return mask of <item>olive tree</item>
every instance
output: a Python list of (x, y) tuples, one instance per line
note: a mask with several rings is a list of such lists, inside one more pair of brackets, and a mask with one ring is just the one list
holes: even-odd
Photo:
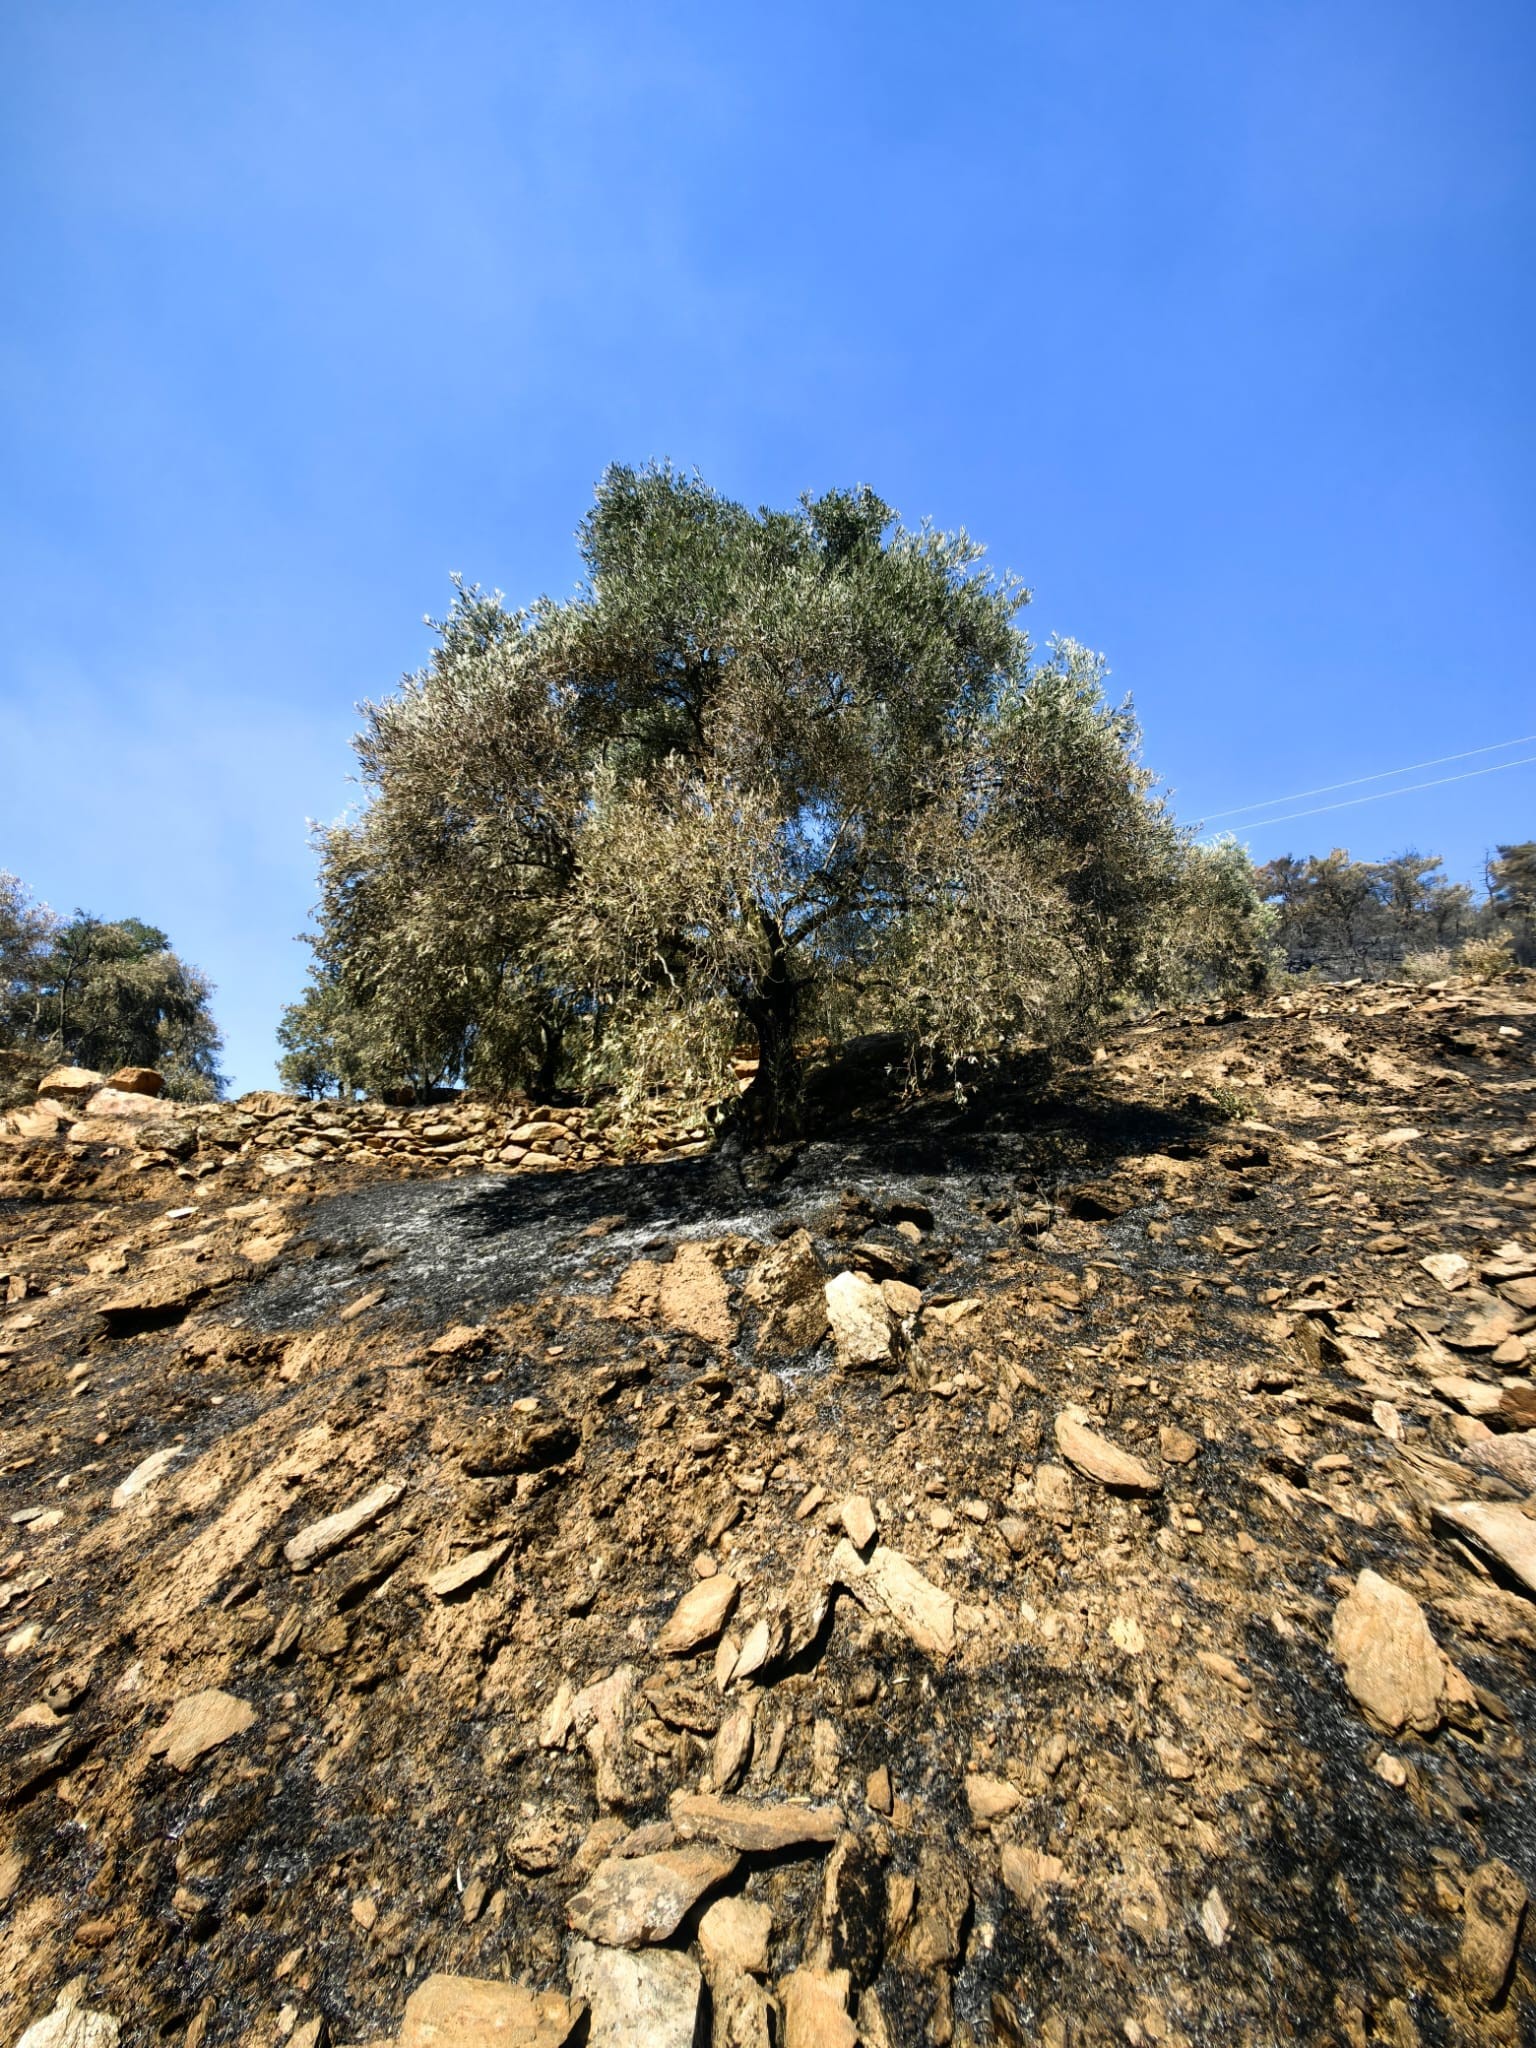
[(426, 1073), (415, 1043), (429, 1036), (438, 1066), (490, 1084), (550, 1075), (559, 1056), (637, 1096), (662, 1082), (723, 1089), (731, 1050), (746, 1040), (759, 1059), (743, 1112), (763, 1135), (795, 1124), (803, 1037), (878, 1024), (902, 1030), (919, 1052), (954, 1060), (1087, 1033), (1114, 1002), (1192, 969), (1185, 932), (1223, 973), (1246, 945), (1238, 912), (1215, 934), (1205, 865), (1154, 794), (1128, 706), (1108, 703), (1101, 660), (1068, 640), (1035, 654), (1018, 621), (1029, 594), (1013, 577), (991, 575), (967, 534), (905, 528), (871, 491), (833, 492), (788, 511), (751, 510), (666, 467), (609, 470), (579, 533), (585, 577), (571, 599), (518, 610), (461, 586), (430, 664), (366, 714), (358, 745), (367, 805), (324, 839), (318, 963), (401, 1065)]

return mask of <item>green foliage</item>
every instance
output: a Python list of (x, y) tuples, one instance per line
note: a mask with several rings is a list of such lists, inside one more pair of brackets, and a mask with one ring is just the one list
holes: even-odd
[(124, 1065), (154, 1066), (166, 1076), (168, 1093), (186, 1100), (212, 1099), (223, 1087), (216, 1060), (222, 1043), (209, 1009), (213, 989), (205, 976), (176, 956), (165, 933), (135, 918), (105, 922), (80, 911), (66, 921), (35, 902), (14, 875), (0, 874), (0, 1045), (33, 1053), (40, 1060), (64, 1059), (105, 1073)]
[(548, 1087), (556, 1075), (641, 1093), (661, 1083), (723, 1094), (733, 1042), (756, 1040), (761, 1070), (747, 1108), (764, 1130), (792, 1122), (803, 1031), (894, 1025), (929, 1056), (981, 1059), (1018, 1044), (1078, 1037), (1125, 994), (1262, 973), (1262, 915), (1239, 851), (1197, 852), (1153, 794), (1129, 708), (1106, 701), (1102, 662), (1068, 640), (1037, 658), (1016, 621), (1029, 593), (982, 568), (982, 550), (964, 534), (907, 529), (871, 491), (834, 492), (789, 511), (750, 510), (665, 467), (610, 470), (580, 533), (586, 577), (573, 599), (517, 611), (460, 585), (430, 664), (367, 714), (357, 745), (369, 802), (323, 836), (313, 987), (284, 1023), (295, 1079)]

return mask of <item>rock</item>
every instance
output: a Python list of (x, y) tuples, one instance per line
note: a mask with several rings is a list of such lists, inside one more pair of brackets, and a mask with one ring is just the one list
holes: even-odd
[(1161, 1479), (1138, 1459), (1121, 1450), (1088, 1426), (1085, 1412), (1070, 1407), (1055, 1417), (1054, 1432), (1058, 1446), (1069, 1463), (1082, 1473), (1109, 1487), (1144, 1494), (1155, 1494), (1161, 1491)]
[(600, 1864), (585, 1887), (567, 1902), (567, 1922), (579, 1933), (608, 1946), (632, 1948), (667, 1940), (704, 1893), (733, 1873), (739, 1859), (735, 1852), (697, 1842), (651, 1855), (612, 1857)]
[(210, 1294), (214, 1287), (237, 1275), (237, 1267), (221, 1269), (201, 1268), (191, 1272), (159, 1272), (99, 1304), (97, 1310), (105, 1334), (113, 1339), (168, 1326), (181, 1320)]
[(725, 1960), (746, 1973), (762, 1974), (767, 1968), (772, 1916), (769, 1906), (737, 1897), (724, 1897), (711, 1904), (700, 1918), (697, 1937), (708, 1969)]
[(1536, 1494), (1536, 1430), (1511, 1431), (1497, 1434), (1480, 1423), (1472, 1422), (1457, 1428), (1469, 1455), (1480, 1465), (1498, 1473), (1524, 1494)]
[(565, 1417), (532, 1417), (514, 1416), (496, 1418), (477, 1428), (474, 1440), (460, 1455), (461, 1468), (469, 1476), (502, 1476), (540, 1471), (568, 1462), (580, 1447), (580, 1429)]
[(903, 1320), (917, 1314), (922, 1304), (921, 1290), (916, 1286), (904, 1281), (887, 1277), (880, 1282), (881, 1292), (887, 1306), (897, 1318)]
[(866, 1780), (866, 1801), (872, 1812), (887, 1816), (892, 1813), (894, 1804), (894, 1791), (889, 1766), (881, 1765), (869, 1773)]
[(1051, 1854), (1011, 1843), (1001, 1850), (999, 1869), (1003, 1883), (1015, 1899), (1029, 1910), (1033, 1910), (1044, 1902), (1050, 1891), (1065, 1880), (1065, 1866), (1061, 1859)]
[(1199, 1914), (1199, 1924), (1208, 1941), (1215, 1947), (1224, 1946), (1230, 1933), (1231, 1925), (1230, 1915), (1218, 1888), (1212, 1887), (1202, 1902)]
[(1463, 1902), (1464, 1924), (1458, 1959), (1459, 1974), (1469, 1997), (1484, 2006), (1496, 2005), (1509, 1979), (1527, 1903), (1527, 1890), (1515, 1872), (1501, 1860), (1491, 1859), (1475, 1869), (1467, 1884)]
[(1042, 1513), (1059, 1526), (1070, 1527), (1073, 1519), (1074, 1507), (1071, 1475), (1066, 1468), (1048, 1462), (1037, 1467), (1034, 1478), (1034, 1495), (1036, 1504)]
[(72, 1066), (62, 1066), (48, 1071), (38, 1083), (36, 1091), (37, 1097), (73, 1104), (80, 1103), (104, 1085), (105, 1077), (96, 1071)]
[(776, 2048), (778, 2010), (761, 1984), (752, 1976), (727, 1959), (706, 1960), (706, 1972), (710, 1983), (713, 2048)]
[(43, 1099), (28, 1107), (19, 1108), (11, 1113), (11, 1126), (17, 1135), (28, 1140), (52, 1139), (58, 1136), (72, 1121), (72, 1114), (55, 1101)]
[(162, 1096), (166, 1085), (164, 1076), (156, 1070), (140, 1066), (127, 1066), (117, 1070), (107, 1079), (106, 1086), (117, 1092), (154, 1097)]
[(1532, 1594), (1536, 1596), (1536, 1522), (1530, 1519), (1519, 1504), (1466, 1501), (1434, 1504), (1431, 1517), (1498, 1562)]
[(1196, 1774), (1195, 1763), (1185, 1750), (1162, 1736), (1157, 1736), (1152, 1746), (1165, 1775), (1172, 1781), (1181, 1782), (1192, 1780)]
[(971, 1904), (971, 1886), (960, 1863), (952, 1853), (931, 1843), (923, 1847), (919, 1860), (915, 1917), (906, 1939), (906, 1953), (919, 1969), (946, 1968), (958, 1959), (961, 1949), (961, 1931)]
[(806, 1351), (820, 1342), (828, 1327), (825, 1293), (826, 1271), (807, 1231), (801, 1228), (765, 1254), (753, 1270), (743, 1290), (744, 1299), (764, 1315), (757, 1339), (757, 1350), (763, 1354)]
[(1198, 1456), (1201, 1447), (1198, 1439), (1177, 1426), (1165, 1425), (1159, 1428), (1159, 1450), (1164, 1463), (1182, 1466), (1189, 1464)]
[(779, 1990), (783, 2015), (783, 2048), (857, 2048), (859, 2033), (846, 2011), (850, 1985), (849, 1972), (800, 1968), (780, 1981)]
[(674, 1792), (669, 1811), (678, 1835), (688, 1838), (700, 1836), (745, 1853), (773, 1853), (793, 1848), (827, 1845), (834, 1841), (844, 1825), (844, 1816), (837, 1806), (809, 1807), (790, 1802), (763, 1804), (711, 1794)]
[(1121, 1924), (1140, 1940), (1151, 1946), (1159, 1946), (1166, 1941), (1170, 1929), (1171, 1919), (1167, 1898), (1154, 1872), (1146, 1864), (1127, 1856), (1123, 1872), (1111, 1882), (1110, 1890), (1117, 1903)]
[(339, 1548), (362, 1530), (372, 1525), (401, 1498), (405, 1490), (402, 1484), (383, 1482), (349, 1506), (306, 1526), (284, 1546), (284, 1554), (293, 1572), (302, 1572)]
[(445, 1600), (480, 1583), (494, 1573), (511, 1548), (510, 1539), (502, 1539), (440, 1569), (429, 1576), (426, 1582), (429, 1589), (437, 1598)]
[(149, 1489), (184, 1453), (180, 1446), (172, 1445), (152, 1453), (140, 1462), (115, 1488), (110, 1498), (110, 1505), (113, 1510), (119, 1510)]
[[(81, 1118), (88, 1127), (102, 1123), (106, 1128), (98, 1135), (120, 1142), (123, 1134), (112, 1126), (119, 1120), (125, 1119), (136, 1122), (153, 1119), (164, 1123), (167, 1109), (143, 1092), (121, 1091), (110, 1084), (96, 1090), (81, 1107)], [(88, 1140), (94, 1140), (98, 1134), (95, 1130), (88, 1130)]]
[(838, 1366), (846, 1371), (887, 1368), (893, 1361), (898, 1339), (888, 1307), (878, 1285), (863, 1274), (845, 1270), (826, 1284), (824, 1294), (827, 1318), (832, 1329)]
[(80, 2002), (84, 1994), (86, 1980), (82, 1976), (67, 1984), (59, 1994), (53, 2010), (30, 2025), (15, 2044), (15, 2048), (117, 2048), (121, 2023), (111, 2014), (84, 2007)]
[(1362, 1570), (1352, 1591), (1336, 1607), (1332, 1628), (1332, 1651), (1344, 1670), (1345, 1683), (1373, 1728), (1392, 1735), (1407, 1727), (1427, 1736), (1441, 1725), (1449, 1699), (1471, 1691), (1434, 1640), (1420, 1606), (1408, 1592), (1373, 1571)]
[(868, 1611), (887, 1616), (896, 1623), (920, 1650), (946, 1657), (955, 1647), (955, 1601), (920, 1573), (904, 1555), (887, 1546), (877, 1545), (866, 1563), (846, 1537), (837, 1546), (827, 1570), (832, 1582), (843, 1585)]
[(703, 1984), (698, 1967), (685, 1955), (667, 1950), (650, 1949), (637, 1952), (599, 1947), (585, 1940), (575, 1943), (569, 1960), (572, 1992), (587, 2003), (590, 2015), (589, 2048), (695, 2048)]
[(205, 1754), (253, 1726), (258, 1716), (248, 1703), (218, 1689), (209, 1689), (185, 1696), (175, 1703), (166, 1721), (149, 1742), (149, 1755), (162, 1756), (175, 1770), (185, 1773)]
[(660, 1654), (670, 1656), (688, 1655), (710, 1643), (720, 1632), (734, 1607), (739, 1591), (739, 1582), (727, 1573), (718, 1573), (713, 1577), (698, 1581), (682, 1596), (669, 1619), (658, 1634), (653, 1647)]
[(397, 2048), (563, 2048), (580, 2020), (582, 2008), (556, 1991), (539, 1992), (504, 1981), (432, 1974), (407, 1999)]
[(1421, 1268), (1428, 1273), (1447, 1291), (1454, 1291), (1466, 1285), (1472, 1270), (1470, 1262), (1459, 1253), (1436, 1253), (1422, 1258), (1419, 1262)]
[(865, 1551), (874, 1540), (879, 1529), (872, 1505), (865, 1496), (851, 1496), (844, 1497), (838, 1511), (840, 1520), (849, 1539), (860, 1553)]
[(755, 1702), (749, 1698), (741, 1701), (722, 1721), (716, 1733), (713, 1747), (710, 1773), (713, 1789), (720, 1793), (731, 1793), (744, 1774), (751, 1757), (755, 1735)]
[(980, 1774), (968, 1774), (964, 1782), (965, 1795), (973, 1823), (981, 1826), (1015, 1812), (1022, 1802), (1021, 1794), (1006, 1779)]

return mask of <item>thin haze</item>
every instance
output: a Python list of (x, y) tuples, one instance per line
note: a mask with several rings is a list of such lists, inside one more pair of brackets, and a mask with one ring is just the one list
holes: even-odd
[[(422, 660), (453, 569), (523, 599), (574, 581), (573, 528), (605, 463), (667, 455), (754, 504), (866, 480), (911, 518), (965, 525), (1034, 587), (1033, 632), (1067, 631), (1105, 651), (1145, 721), (1148, 756), (1192, 818), (1508, 739), (1533, 727), (1532, 234), (1536, 18), (1528, 4), (1071, 0), (953, 10), (891, 3), (700, 7), (113, 6), (8, 9), (0, 54), (0, 371), (0, 858), (57, 906), (152, 919), (213, 976), (237, 1085), (270, 1081), (275, 1016), (303, 979), (299, 932), (314, 891), (304, 823), (346, 807), (353, 705)], [(1536, 764), (1250, 833), (1257, 857), (1342, 843), (1367, 856), (1418, 844), (1471, 877), (1494, 841), (1536, 836)]]

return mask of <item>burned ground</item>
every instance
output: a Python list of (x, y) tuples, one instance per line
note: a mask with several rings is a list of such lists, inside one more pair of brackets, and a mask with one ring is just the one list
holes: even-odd
[[(0, 1674), (0, 2034), (13, 2040), (73, 1978), (130, 2042), (276, 2043), (321, 2020), (338, 2043), (394, 2036), (409, 1992), (430, 1972), (567, 1986), (573, 1904), (594, 1874), (687, 1838), (690, 1792), (836, 1816), (826, 1840), (746, 1853), (717, 1889), (771, 1909), (769, 1952), (737, 2019), (711, 1962), (719, 2040), (768, 2039), (789, 1972), (831, 1972), (864, 2042), (1519, 2043), (1536, 2029), (1536, 1970), (1520, 1946), (1492, 1989), (1471, 1959), (1490, 1864), (1536, 1884), (1536, 1604), (1518, 1563), (1446, 1520), (1458, 1503), (1519, 1507), (1534, 1493), (1535, 986), (1311, 989), (1249, 1013), (1158, 1019), (1116, 1035), (1052, 1089), (992, 1086), (844, 1116), (795, 1150), (731, 1161), (682, 1123), (620, 1166), (566, 1113), (436, 1112), (425, 1121), (258, 1101), (134, 1129), (97, 1117), (14, 1133), (0, 1154), (2, 1623)], [(1336, 1651), (1336, 1612), (1373, 1573), (1404, 1591), (1453, 1672), (1421, 1728), (1373, 1724)], [(859, 1274), (889, 1353), (864, 1371), (826, 1326), (821, 1281)], [(1066, 1411), (1153, 1483), (1109, 1486), (1058, 1448)], [(674, 1655), (656, 1641), (685, 1594), (731, 1580), (723, 1615)], [(917, 1618), (870, 1584), (870, 1561), (897, 1556), (917, 1577)], [(174, 1709), (195, 1752), (151, 1753)], [(661, 1944), (697, 1953), (697, 1904)], [(295, 1539), (356, 1506), (354, 1526)]]

